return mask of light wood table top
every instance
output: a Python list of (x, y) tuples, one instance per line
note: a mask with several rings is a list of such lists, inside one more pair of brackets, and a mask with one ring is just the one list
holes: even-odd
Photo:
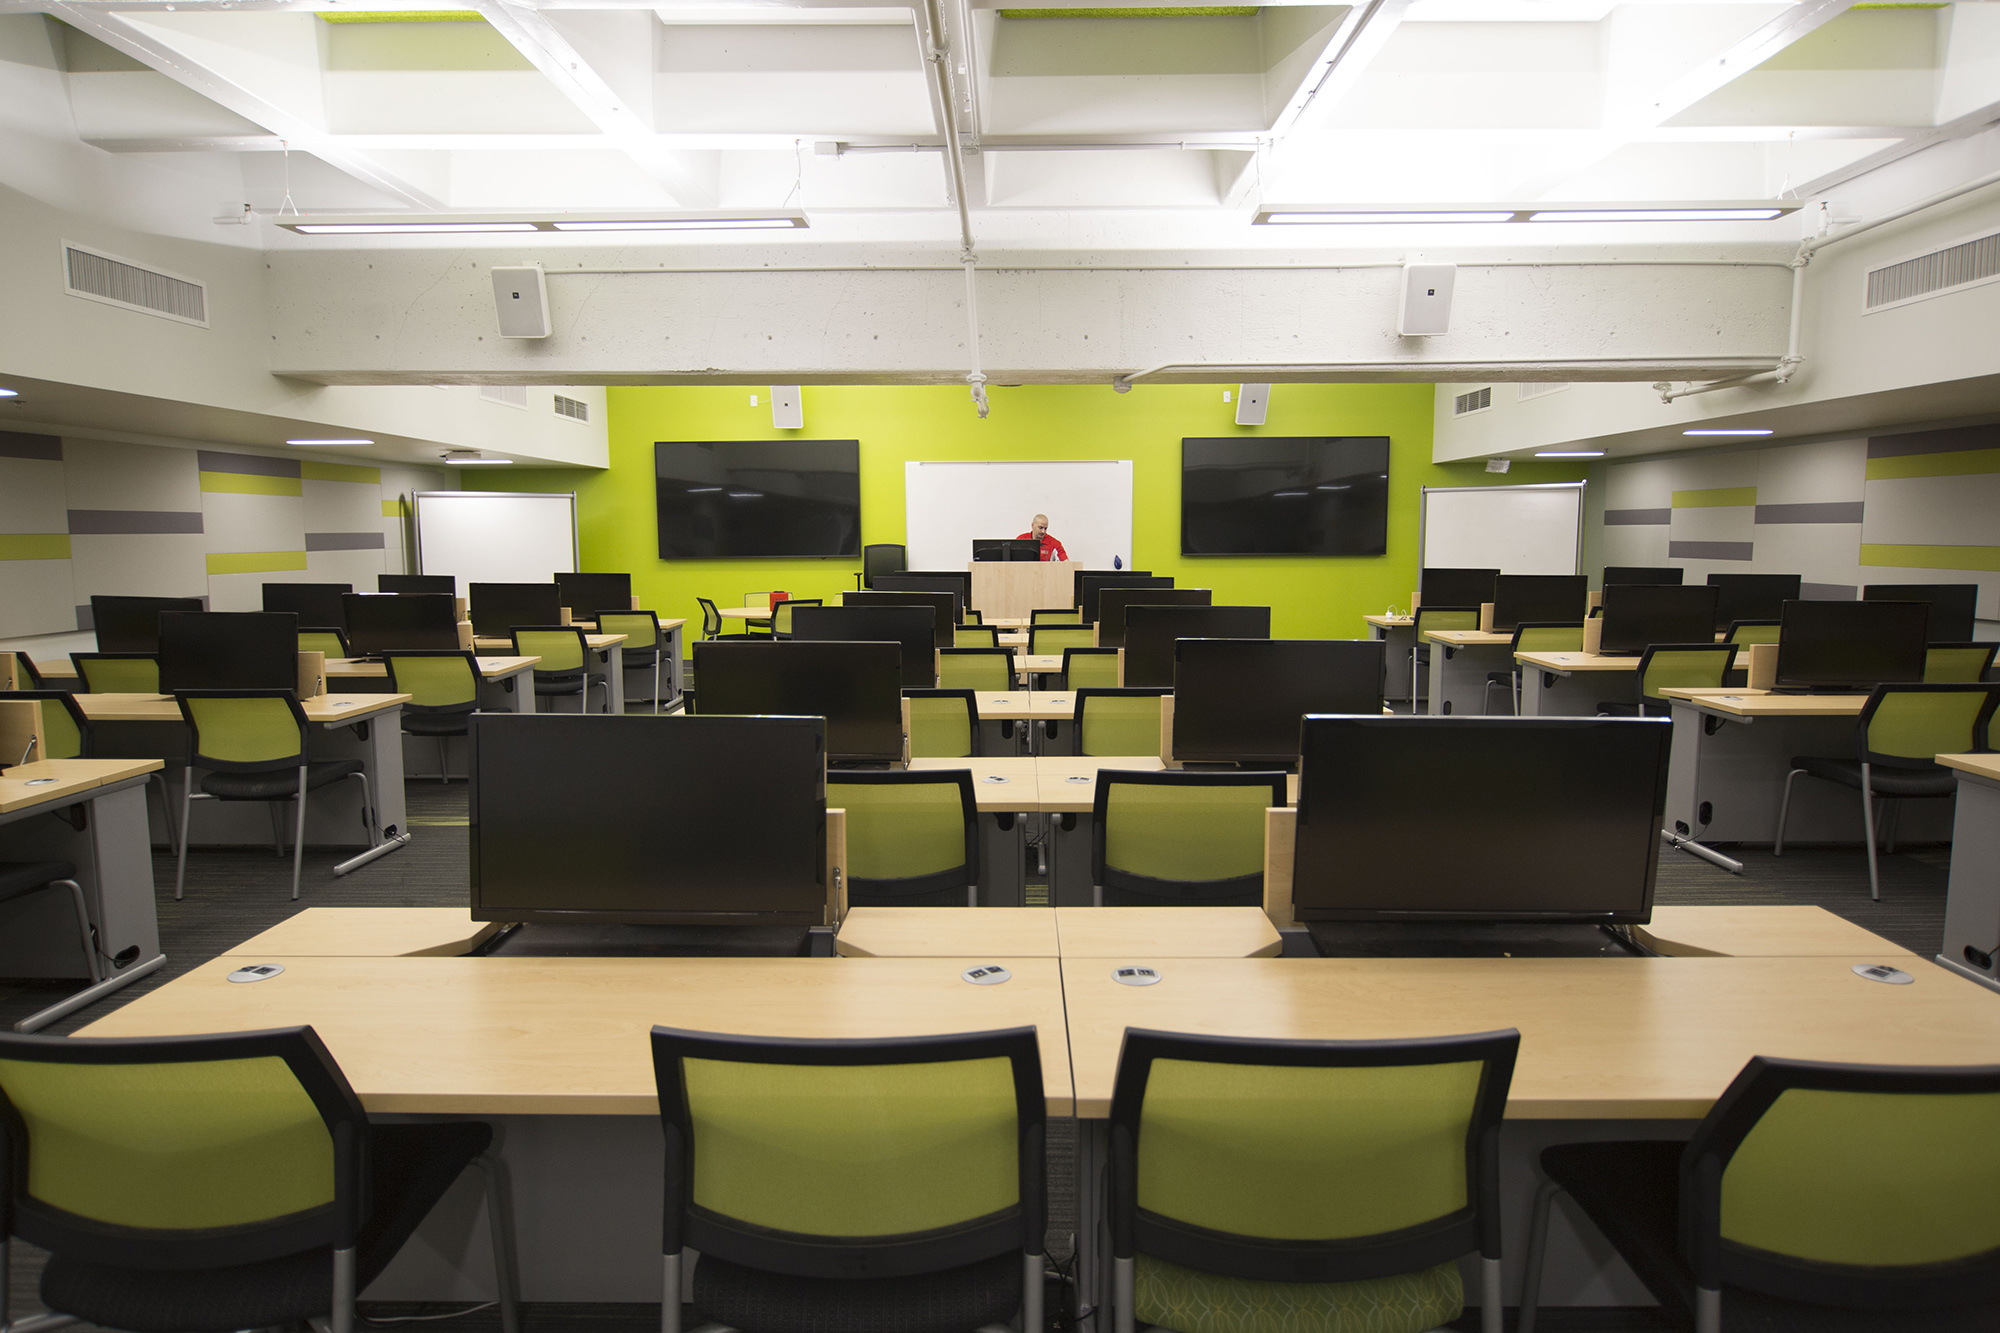
[(727, 607), (718, 609), (718, 615), (724, 618), (751, 621), (767, 621), (771, 619), (772, 613), (769, 607)]
[(1363, 619), (1365, 623), (1378, 628), (1406, 628), (1414, 625), (1414, 618), (1409, 616), (1376, 614), (1374, 615), (1364, 615)]
[(908, 766), (913, 770), (930, 771), (963, 769), (971, 771), (976, 808), (981, 813), (1033, 812), (1039, 809), (1039, 785), (1035, 758), (1031, 756), (1001, 756), (995, 757), (937, 758), (916, 758)]
[(1424, 632), (1424, 638), (1431, 641), (1453, 647), (1496, 646), (1510, 646), (1514, 638), (1511, 632), (1468, 630), (1432, 630)]
[(1002, 647), (1027, 648), (1030, 644), (1030, 637), (1027, 631), (1023, 630), (1003, 631), (996, 635), (996, 645)]
[(1854, 717), (1861, 712), (1869, 697), (1866, 693), (1839, 695), (1784, 695), (1746, 689), (1674, 687), (1660, 690), (1663, 697), (1692, 703), (1707, 711), (1738, 717)]
[[(543, 659), (538, 656), (478, 656), (476, 660), (483, 680), (498, 680), (531, 668)], [(388, 675), (386, 663), (339, 658), (326, 660), (325, 673), (328, 679), (384, 678)]]
[(1280, 936), (1261, 907), (1059, 907), (1054, 909), (1061, 953), (1064, 958), (1231, 958), (1276, 957), (1282, 948)]
[(1035, 673), (1062, 672), (1064, 665), (1064, 660), (1062, 654), (1044, 654), (1038, 655), (1016, 654), (1016, 670)]
[(1650, 925), (1631, 927), (1635, 939), (1658, 952), (1677, 957), (1813, 956), (1904, 955), (1911, 951), (1818, 906), (1737, 906), (1655, 906)]
[[(497, 654), (511, 651), (513, 644), (512, 637), (489, 637), (481, 636), (474, 639), (474, 651), (481, 654)], [(585, 640), (590, 651), (601, 651), (624, 643), (629, 636), (586, 633)]]
[(1074, 716), (1074, 696), (1069, 693), (1032, 693), (1026, 690), (1009, 691), (975, 691), (975, 700), (982, 720), (1010, 719), (1014, 720), (1067, 721)]
[(460, 957), (498, 931), (501, 923), (473, 921), (465, 908), (351, 908), (311, 907), (225, 951), (225, 955), (400, 957), (419, 956)]
[(974, 956), (984, 953), (999, 958), (1054, 958), (1059, 956), (1056, 916), (1049, 908), (851, 907), (836, 936), (836, 952), (846, 957), (875, 957)]
[(1003, 628), (1026, 628), (1030, 626), (1032, 620), (1028, 617), (982, 617), (981, 623), (987, 626)]
[(1948, 767), (2000, 783), (2000, 754), (1955, 754), (1937, 756), (1938, 762)]
[(0, 775), (0, 815), (52, 802), (85, 798), (92, 790), (163, 769), (163, 762), (157, 759), (44, 759), (7, 768)]
[(1040, 811), (1046, 813), (1087, 813), (1093, 809), (1097, 773), (1103, 769), (1120, 770), (1159, 771), (1166, 766), (1157, 754), (1136, 756), (1045, 756), (1038, 760), (1040, 788)]
[[(78, 694), (72, 696), (92, 722), (181, 722), (182, 718), (177, 704), (171, 695), (128, 693)], [(336, 725), (364, 719), (400, 706), (413, 696), (398, 692), (354, 695), (326, 695), (302, 701), (302, 708), (309, 721), (316, 724)]]
[(1587, 654), (1579, 652), (1521, 652), (1514, 655), (1517, 662), (1537, 667), (1544, 670), (1566, 674), (1582, 672), (1637, 671), (1642, 658), (1634, 656), (1618, 656)]
[[(1062, 990), (1055, 959), (724, 959), (261, 957), (287, 970), (264, 981), (238, 985), (225, 979), (247, 959), (231, 954), (205, 964), (89, 1025), (79, 1036), (174, 1035), (312, 1024), (371, 1113), (655, 1115), (657, 1104), (648, 1033), (654, 1024), (741, 1034), (834, 1038), (938, 1034), (1034, 1025), (1039, 1033), (1048, 1114), (1072, 1114)], [(961, 970), (997, 960), (1014, 974), (1005, 984), (981, 986), (962, 981)]]
[[(1752, 1055), (1907, 1065), (1972, 1064), (2000, 1046), (2000, 996), (1911, 955), (1874, 953), (1842, 957), (1503, 959), (1064, 959), (1064, 992), (1080, 1117), (1106, 1116), (1122, 1033), (1129, 1026), (1204, 1034), (1307, 1039), (1379, 1039), (1519, 1029), (1523, 1038), (1507, 1111), (1514, 1118), (1591, 1119), (1695, 1119), (1703, 1116)], [(1885, 961), (1915, 976), (1911, 986), (1888, 985), (1856, 976), (1850, 967)], [(1157, 967), (1160, 983), (1138, 988), (1113, 981), (1114, 968), (1127, 963)]]
[[(690, 622), (686, 618), (662, 618), (656, 616), (656, 623), (662, 632), (683, 626)], [(592, 620), (573, 620), (572, 625), (579, 628), (583, 628), (590, 633), (595, 633), (598, 621)]]

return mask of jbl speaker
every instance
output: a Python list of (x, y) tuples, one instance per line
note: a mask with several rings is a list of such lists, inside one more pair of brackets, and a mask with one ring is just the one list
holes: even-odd
[(773, 424), (776, 429), (803, 429), (803, 408), (800, 385), (772, 385), (770, 390)]
[(1240, 384), (1235, 416), (1236, 425), (1260, 426), (1266, 423), (1271, 384)]
[(545, 338), (551, 336), (544, 270), (540, 266), (492, 267), (491, 272), (499, 334), (505, 338)]
[(1397, 322), (1398, 333), (1403, 336), (1427, 336), (1448, 333), (1456, 266), (1451, 264), (1408, 264), (1403, 267)]

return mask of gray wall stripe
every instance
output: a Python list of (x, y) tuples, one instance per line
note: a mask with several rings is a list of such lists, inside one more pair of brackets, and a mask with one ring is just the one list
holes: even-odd
[(88, 604), (75, 606), (76, 625), (78, 632), (94, 630), (94, 619), (92, 609)]
[(1744, 561), (1752, 561), (1754, 542), (1691, 541), (1669, 541), (1669, 558)]
[(1605, 525), (1664, 526), (1670, 524), (1672, 508), (1605, 510), (1604, 521)]
[(2000, 448), (2000, 426), (1986, 425), (1869, 438), (1867, 456), (1873, 458), (1928, 454)]
[(304, 536), (306, 552), (347, 550), (385, 549), (384, 533), (378, 532), (345, 532), (319, 533), (307, 532)]
[(200, 471), (298, 478), (303, 475), (299, 460), (234, 454), (205, 450), (199, 450), (199, 467)]
[(200, 534), (204, 532), (203, 514), (199, 512), (101, 510), (73, 510), (68, 510), (68, 531), (74, 535)]
[(61, 437), (0, 431), (0, 457), (62, 462)]
[(1863, 522), (1864, 501), (1776, 504), (1760, 504), (1756, 506), (1754, 521), (1759, 524), (1859, 524)]

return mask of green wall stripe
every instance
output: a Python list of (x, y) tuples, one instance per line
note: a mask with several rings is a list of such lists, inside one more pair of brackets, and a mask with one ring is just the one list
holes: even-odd
[(1757, 502), (1757, 492), (1755, 486), (1743, 487), (1677, 491), (1672, 492), (1672, 507), (1676, 509), (1722, 507), (1754, 506)]
[(393, 518), (403, 518), (403, 502), (399, 499), (394, 500), (385, 500), (381, 502), (382, 517)]
[(1860, 548), (1860, 565), (1926, 569), (2000, 572), (2000, 546), (1892, 545), (1863, 543)]
[(302, 460), (303, 479), (380, 485), (381, 476), (380, 468)]
[(67, 560), (71, 558), (70, 534), (65, 533), (51, 534), (0, 534), (0, 561), (31, 560)]
[(208, 493), (228, 493), (294, 497), (302, 497), (302, 482), (300, 478), (262, 475), (203, 471), (199, 474), (201, 491)]
[(2000, 473), (2000, 447), (1925, 454), (1916, 454), (1868, 458), (1866, 465), (1866, 478), (1871, 481), (1923, 477)]
[(276, 552), (211, 553), (206, 556), (206, 573), (216, 575), (304, 570), (308, 567), (305, 551), (280, 551)]

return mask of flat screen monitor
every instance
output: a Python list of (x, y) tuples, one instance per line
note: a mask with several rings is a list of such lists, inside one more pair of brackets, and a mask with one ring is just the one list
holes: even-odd
[(455, 575), (386, 574), (377, 576), (379, 593), (406, 595), (443, 595), (456, 597), (457, 592)]
[(1268, 639), (1270, 635), (1270, 608), (1246, 606), (1156, 606), (1136, 605), (1128, 607), (1124, 653), (1124, 684), (1129, 687), (1171, 688), (1174, 684), (1175, 640), (1192, 638)]
[(546, 923), (818, 925), (824, 919), (824, 726), (817, 717), (705, 717), (495, 713), (472, 714), (469, 733), (470, 905), (474, 920)]
[(843, 606), (800, 606), (792, 611), (792, 640), (823, 641), (882, 641), (898, 643), (901, 653), (903, 689), (935, 687), (937, 642), (934, 630), (935, 612), (932, 607), (899, 605)]
[(737, 440), (700, 442), (656, 442), (655, 452), (659, 558), (859, 557), (861, 523), (858, 440)]
[(161, 692), (218, 689), (298, 689), (298, 616), (288, 612), (170, 612), (160, 615), (158, 665)]
[(997, 561), (1027, 562), (1040, 560), (1042, 551), (1038, 539), (1005, 538), (972, 539), (972, 557), (974, 561), (988, 562)]
[(870, 591), (903, 592), (954, 592), (958, 597), (957, 623), (963, 623), (963, 608), (970, 606), (970, 573), (952, 574), (948, 572), (903, 572), (892, 575), (878, 575), (870, 586)]
[(1516, 921), (1644, 924), (1650, 919), (1664, 811), (1672, 725), (1667, 719), (1378, 716), (1309, 716), (1304, 720), (1294, 879), (1294, 912), (1307, 921)]
[(1913, 601), (1927, 603), (1930, 608), (1927, 637), (1930, 643), (1966, 643), (1976, 640), (1976, 600), (1979, 589), (1978, 584), (1900, 584), (1896, 585), (1868, 585), (1863, 589), (1862, 600)]
[(1494, 600), (1496, 581), (1500, 573), (1499, 569), (1447, 568), (1424, 568), (1420, 573), (1419, 596), (1422, 605), (1436, 607), (1477, 607)]
[(343, 596), (352, 591), (352, 585), (344, 583), (264, 583), (262, 587), (262, 610), (266, 612), (288, 612), (297, 616), (299, 625), (304, 628), (335, 628), (345, 630)]
[(570, 610), (573, 619), (594, 621), (601, 610), (628, 611), (632, 600), (630, 573), (557, 573), (553, 575), (560, 605)]
[(1151, 571), (1134, 569), (1129, 570), (1094, 569), (1073, 568), (1071, 572), (1071, 606), (1080, 608), (1084, 605), (1083, 592), (1083, 582), (1086, 577), (1102, 575), (1107, 576), (1130, 576), (1147, 577), (1151, 576)]
[(90, 601), (98, 651), (149, 654), (157, 653), (159, 646), (159, 615), (166, 612), (199, 612), (204, 610), (204, 599), (93, 595)]
[(1603, 611), (1599, 652), (1605, 655), (1640, 656), (1652, 644), (1699, 644), (1713, 642), (1712, 628), (1718, 589), (1701, 585), (1641, 584), (1607, 584), (1603, 591)]
[(1731, 623), (1741, 620), (1779, 620), (1783, 603), (1801, 599), (1802, 577), (1796, 575), (1710, 573), (1705, 583), (1720, 589), (1714, 629), (1726, 630)]
[(1510, 632), (1523, 622), (1579, 622), (1585, 619), (1588, 596), (1588, 579), (1582, 575), (1502, 575), (1495, 580), (1493, 626), (1495, 632)]
[(455, 650), (460, 647), (454, 596), (438, 594), (367, 595), (349, 593), (343, 598), (347, 621), (347, 638), (350, 651), (359, 656), (376, 656), (389, 651), (416, 650)]
[(697, 711), (704, 715), (788, 715), (822, 717), (826, 722), (826, 749), (829, 759), (842, 762), (885, 763), (900, 761), (903, 752), (901, 648), (894, 642), (736, 642), (714, 640), (694, 644)]
[(561, 622), (562, 603), (557, 584), (547, 583), (469, 583), (469, 615), (475, 634), (494, 638), (509, 637), (516, 626), (554, 626)]
[(1384, 436), (1297, 437), (1183, 438), (1182, 453), (1181, 549), (1183, 555), (1284, 554), (1307, 555), (1380, 555), (1385, 554), (1389, 505), (1390, 439)]
[(932, 591), (891, 592), (879, 590), (879, 577), (877, 590), (842, 593), (842, 605), (852, 607), (913, 606), (931, 608), (934, 613), (934, 645), (939, 648), (955, 646), (954, 628), (962, 619), (962, 609), (956, 592)]
[(1880, 683), (1919, 683), (1924, 676), (1930, 606), (1923, 602), (1877, 601), (1841, 602), (1789, 601), (1782, 604), (1775, 681), (1775, 688), (1807, 691), (1867, 693)]
[(1607, 566), (1603, 572), (1602, 587), (1631, 584), (1652, 585), (1683, 585), (1685, 570), (1679, 567)]
[(1127, 609), (1134, 605), (1211, 605), (1213, 601), (1212, 589), (1202, 588), (1155, 588), (1114, 586), (1098, 590), (1098, 645), (1102, 647), (1124, 647)]
[(1103, 589), (1110, 587), (1129, 588), (1174, 588), (1174, 579), (1170, 576), (1157, 576), (1139, 573), (1100, 575), (1086, 574), (1079, 579), (1081, 623), (1088, 625), (1096, 623), (1099, 609), (1099, 597)]
[(1386, 643), (1366, 640), (1181, 639), (1177, 644), (1174, 684), (1173, 753), (1179, 761), (1293, 766), (1299, 759), (1301, 718), (1308, 713), (1379, 714)]

